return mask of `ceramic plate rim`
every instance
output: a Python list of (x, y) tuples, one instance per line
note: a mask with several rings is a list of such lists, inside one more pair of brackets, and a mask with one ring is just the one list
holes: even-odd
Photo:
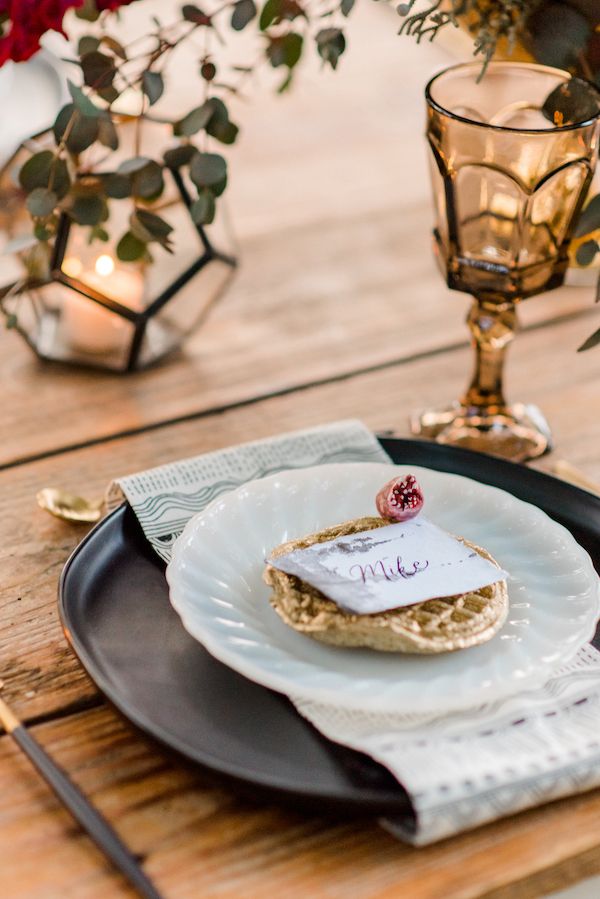
[[(166, 572), (171, 603), (187, 631), (215, 658), (256, 683), (289, 696), (299, 695), (323, 702), (334, 702), (339, 708), (362, 709), (365, 703), (352, 694), (340, 694), (336, 688), (303, 689), (301, 684), (297, 689), (289, 677), (266, 671), (259, 665), (230, 649), (206, 630), (200, 636), (196, 623), (190, 621), (177, 581), (177, 571), (186, 542), (201, 520), (213, 514), (215, 509), (223, 500), (248, 491), (264, 489), (281, 480), (304, 478), (323, 473), (323, 466), (314, 466), (309, 468), (289, 469), (244, 484), (225, 496), (215, 499), (203, 510), (192, 517), (173, 547), (173, 555)], [(410, 468), (418, 475), (420, 470), (452, 482), (467, 482), (482, 490), (508, 498), (509, 502), (528, 509), (534, 515), (542, 518), (576, 550), (588, 574), (597, 584), (596, 595), (591, 597), (585, 624), (581, 624), (579, 637), (572, 639), (564, 649), (559, 661), (539, 662), (535, 673), (528, 676), (526, 683), (527, 689), (535, 688), (545, 682), (552, 670), (572, 659), (582, 645), (593, 637), (600, 612), (600, 579), (596, 573), (590, 555), (577, 542), (569, 530), (554, 520), (535, 504), (527, 502), (502, 489), (460, 474), (414, 465)], [(463, 701), (444, 703), (443, 708), (447, 711), (459, 710), (516, 693), (525, 683), (513, 675), (503, 689), (497, 688), (488, 693), (480, 691), (480, 695), (467, 703)], [(328, 470), (354, 468), (387, 470), (391, 477), (394, 471), (406, 469), (406, 463), (332, 463), (325, 466)], [(368, 705), (371, 710), (384, 712), (393, 710), (387, 697), (374, 697)], [(419, 707), (424, 711), (441, 711), (440, 704), (426, 702)], [(394, 702), (393, 709), (402, 712), (410, 711)]]

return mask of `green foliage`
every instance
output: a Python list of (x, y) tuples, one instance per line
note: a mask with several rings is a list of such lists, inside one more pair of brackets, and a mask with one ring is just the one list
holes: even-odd
[(71, 182), (67, 166), (64, 160), (56, 158), (52, 151), (48, 150), (36, 153), (28, 160), (21, 169), (19, 175), (20, 184), (28, 194), (36, 188), (45, 187), (53, 190), (58, 199), (62, 199), (68, 192)]
[(65, 206), (65, 212), (79, 225), (90, 225), (94, 226), (106, 221), (108, 217), (108, 206), (101, 179), (97, 178), (86, 178), (85, 180), (75, 183)]
[(185, 136), (190, 137), (206, 127), (212, 115), (212, 110), (208, 103), (204, 103), (200, 106), (196, 107), (192, 110), (182, 119), (175, 123), (173, 127), (174, 134), (177, 136)]
[(83, 0), (82, 4), (75, 9), (75, 15), (79, 18), (89, 22), (94, 22), (98, 19), (99, 15), (95, 0)]
[(82, 89), (69, 80), (68, 83), (68, 87), (74, 104), (82, 115), (85, 116), (95, 117), (100, 115), (101, 111), (93, 102), (88, 95), (83, 92)]
[(225, 159), (221, 155), (210, 153), (196, 153), (192, 159), (190, 166), (190, 176), (195, 185), (200, 189), (205, 188), (211, 188), (222, 183), (227, 178), (227, 167)]
[(69, 151), (74, 154), (80, 154), (93, 144), (99, 136), (101, 118), (83, 115), (73, 102), (65, 106), (59, 111), (53, 127), (54, 136), (57, 143), (64, 141)]
[(165, 151), (163, 157), (166, 166), (173, 169), (177, 169), (189, 163), (196, 152), (196, 148), (190, 144), (183, 144), (183, 145), (172, 148)]
[(151, 106), (159, 100), (164, 91), (164, 83), (162, 75), (160, 73), (147, 70), (142, 74), (142, 84), (143, 90), (148, 99)]
[(194, 222), (198, 225), (208, 225), (214, 221), (216, 207), (214, 194), (206, 188), (199, 191), (198, 199), (191, 204), (190, 213)]
[(90, 35), (86, 35), (79, 38), (77, 54), (81, 57), (98, 49), (101, 40), (95, 36)]
[(231, 20), (231, 26), (234, 31), (242, 31), (255, 17), (257, 13), (257, 9), (254, 0), (237, 0), (234, 4)]
[(30, 192), (27, 198), (26, 204), (28, 209), (32, 216), (36, 217), (45, 218), (52, 214), (57, 204), (58, 200), (57, 195), (46, 187), (37, 187)]
[(578, 247), (576, 254), (576, 260), (579, 265), (584, 267), (590, 265), (594, 259), (596, 254), (600, 248), (598, 244), (595, 240), (587, 240)]
[(216, 97), (212, 97), (205, 103), (212, 113), (205, 127), (206, 133), (224, 144), (229, 145), (235, 142), (239, 130), (237, 125), (231, 122), (227, 108), (222, 100)]
[(117, 244), (116, 251), (118, 259), (125, 262), (133, 262), (142, 258), (146, 252), (146, 243), (134, 235), (131, 231), (127, 231), (121, 238)]
[(106, 196), (113, 199), (123, 199), (132, 195), (132, 182), (129, 176), (114, 172), (103, 176), (102, 179)]
[(578, 352), (582, 352), (593, 348), (600, 344), (600, 329), (598, 329), (578, 348)]
[(152, 242), (156, 242), (169, 252), (172, 252), (169, 236), (173, 230), (172, 226), (160, 216), (140, 207), (136, 207), (130, 218), (130, 232), (141, 242), (147, 244)]
[(327, 63), (335, 70), (337, 67), (339, 58), (344, 51), (346, 46), (345, 38), (340, 28), (327, 28), (319, 31), (316, 37), (318, 52), (322, 59)]
[[(272, 68), (285, 70), (278, 92), (289, 90), (294, 72), (310, 40), (325, 63), (335, 69), (346, 46), (340, 27), (322, 27), (324, 17), (349, 16), (356, 0), (333, 0), (340, 4), (317, 13), (297, 0), (241, 0), (231, 0), (210, 13), (197, 4), (184, 3), (178, 21), (165, 25), (153, 16), (146, 48), (118, 40), (109, 33), (110, 13), (102, 12), (102, 29), (82, 35), (77, 42), (79, 77), (67, 83), (71, 99), (59, 112), (52, 128), (56, 147), (33, 154), (22, 167), (20, 177), (36, 238), (42, 247), (54, 236), (60, 215), (65, 213), (77, 224), (88, 229), (88, 241), (104, 241), (115, 237), (110, 213), (113, 203), (128, 203), (129, 225), (118, 241), (117, 254), (124, 262), (151, 258), (147, 249), (152, 243), (171, 251), (171, 225), (155, 211), (155, 203), (165, 190), (165, 172), (179, 173), (197, 192), (190, 205), (190, 215), (197, 225), (209, 225), (214, 221), (218, 203), (229, 182), (226, 158), (211, 150), (217, 144), (232, 146), (240, 130), (230, 114), (230, 100), (241, 93), (243, 82), (257, 65), (222, 65), (217, 76), (214, 45), (208, 45), (211, 34), (224, 44), (222, 24), (239, 33), (253, 25), (263, 35), (262, 60)], [(200, 31), (205, 34), (205, 46), (198, 50), (197, 73), (201, 90), (197, 104), (171, 125), (176, 143), (169, 148), (157, 147), (144, 154), (144, 120), (165, 93), (168, 56), (179, 44)], [(110, 154), (119, 148), (120, 122), (116, 104), (123, 92), (138, 91), (142, 111), (134, 142), (134, 148), (115, 165), (110, 165)], [(84, 0), (76, 13), (91, 24), (99, 18), (96, 0)]]
[(301, 34), (294, 32), (288, 32), (283, 35), (271, 38), (267, 50), (267, 56), (270, 62), (273, 67), (286, 66), (290, 69), (293, 69), (299, 61), (302, 53), (303, 45), (303, 38)]
[(80, 62), (84, 78), (85, 85), (100, 90), (111, 86), (117, 71), (114, 58), (97, 50), (94, 50), (82, 56)]
[(600, 108), (600, 93), (596, 87), (589, 82), (576, 77), (572, 78), (555, 88), (545, 100), (542, 110), (545, 117), (556, 126), (560, 127), (587, 121), (597, 115)]
[(206, 14), (197, 6), (191, 4), (187, 4), (182, 7), (182, 15), (185, 20), (200, 26), (211, 26), (211, 17)]
[(593, 231), (600, 230), (600, 194), (592, 198), (580, 215), (575, 232), (575, 237), (580, 237)]

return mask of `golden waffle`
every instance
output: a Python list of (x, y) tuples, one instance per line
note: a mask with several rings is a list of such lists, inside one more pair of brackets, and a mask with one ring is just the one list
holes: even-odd
[[(475, 591), (456, 596), (433, 599), (391, 611), (367, 615), (357, 615), (345, 612), (318, 590), (299, 578), (267, 565), (264, 575), (264, 581), (274, 589), (269, 601), (285, 623), (296, 630), (324, 643), (349, 647), (366, 646), (377, 650), (428, 654), (452, 651), (483, 643), (491, 638), (504, 623), (508, 610), (508, 595), (505, 580)], [(387, 521), (380, 518), (368, 517), (347, 522), (281, 545), (271, 555), (275, 557), (321, 542), (387, 525)], [(486, 550), (461, 538), (465, 544), (493, 563), (497, 564)]]

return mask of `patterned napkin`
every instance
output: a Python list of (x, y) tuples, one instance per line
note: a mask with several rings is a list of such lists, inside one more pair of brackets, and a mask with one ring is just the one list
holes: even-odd
[[(600, 653), (588, 644), (571, 663), (558, 670), (544, 687), (459, 713), (435, 716), (374, 714), (369, 712), (351, 712), (296, 696), (290, 697), (299, 712), (330, 740), (366, 753), (390, 770), (409, 794), (415, 813), (415, 822), (388, 818), (381, 824), (396, 835), (416, 845), (423, 845), (556, 798), (588, 790), (600, 784)], [(108, 489), (107, 502), (110, 509), (127, 498), (151, 544), (162, 560), (169, 561), (173, 543), (191, 517), (216, 497), (248, 481), (284, 470), (337, 462), (390, 462), (377, 440), (359, 421), (347, 421), (214, 452), (115, 480)]]

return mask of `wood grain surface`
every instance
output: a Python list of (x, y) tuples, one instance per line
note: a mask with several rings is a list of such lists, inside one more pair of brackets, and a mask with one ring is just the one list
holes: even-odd
[[(261, 803), (251, 804), (139, 735), (106, 705), (67, 647), (56, 612), (57, 581), (64, 562), (87, 530), (55, 520), (35, 506), (35, 493), (46, 485), (99, 497), (113, 477), (240, 442), (346, 417), (359, 417), (373, 429), (407, 435), (409, 412), (456, 398), (466, 384), (472, 362), (463, 321), (469, 299), (447, 291), (430, 255), (430, 212), (423, 145), (421, 88), (429, 74), (449, 61), (444, 49), (398, 42), (393, 11), (367, 3), (358, 11), (349, 35), (352, 51), (335, 75), (319, 72), (316, 60), (306, 66), (297, 90), (284, 101), (273, 96), (268, 80), (255, 86), (260, 102), (237, 110), (246, 132), (233, 166), (231, 203), (243, 253), (241, 274), (213, 315), (175, 360), (128, 378), (38, 364), (13, 333), (0, 332), (0, 375), (4, 389), (0, 420), (0, 671), (7, 697), (50, 753), (67, 769), (135, 851), (167, 899), (260, 899), (273, 893), (293, 899), (531, 899), (600, 870), (600, 791), (558, 802), (418, 851), (402, 845), (372, 821), (331, 820)], [(563, 457), (600, 481), (599, 352), (577, 355), (573, 350), (598, 323), (590, 289), (565, 288), (522, 306), (523, 329), (510, 352), (507, 385), (511, 398), (539, 403), (554, 428), (556, 451), (535, 465), (544, 468)], [(133, 894), (80, 831), (6, 736), (0, 736), (0, 847), (2, 851), (1, 899), (119, 899)], [(126, 10), (122, 26), (129, 30), (142, 20), (134, 5)], [(166, 4), (145, 0), (143, 13)]]

